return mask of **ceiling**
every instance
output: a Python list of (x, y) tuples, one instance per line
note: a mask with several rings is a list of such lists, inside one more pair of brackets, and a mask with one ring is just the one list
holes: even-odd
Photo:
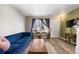
[(26, 16), (46, 16), (59, 14), (64, 12), (65, 13), (69, 12), (74, 9), (78, 8), (79, 6), (78, 4), (14, 4), (13, 6), (19, 10), (20, 12)]

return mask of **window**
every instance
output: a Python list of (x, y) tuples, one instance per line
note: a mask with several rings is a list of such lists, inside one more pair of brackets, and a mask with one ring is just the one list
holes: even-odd
[(50, 24), (46, 23), (46, 20), (44, 19), (35, 19), (32, 30), (34, 31), (41, 32), (48, 32), (49, 30), (48, 26), (46, 26)]

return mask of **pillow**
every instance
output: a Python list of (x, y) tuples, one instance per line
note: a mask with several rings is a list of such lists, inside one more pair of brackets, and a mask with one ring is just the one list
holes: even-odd
[(4, 38), (6, 37), (0, 36), (0, 48), (4, 50), (4, 52), (8, 50), (10, 47), (10, 41), (9, 43), (8, 39)]

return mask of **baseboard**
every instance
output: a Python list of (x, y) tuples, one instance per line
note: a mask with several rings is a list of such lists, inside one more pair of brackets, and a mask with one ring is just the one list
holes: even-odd
[[(61, 37), (59, 38), (62, 39), (67, 42), (67, 40), (65, 38)], [(69, 42), (73, 44), (75, 45), (77, 44), (74, 44), (75, 43), (71, 41)]]
[(58, 39), (60, 37), (52, 37), (54, 38), (49, 38), (52, 39)]
[(67, 40), (65, 38), (60, 36), (61, 37), (54, 37), (49, 39), (60, 39)]
[(60, 36), (59, 38), (65, 40), (67, 40), (65, 38)]

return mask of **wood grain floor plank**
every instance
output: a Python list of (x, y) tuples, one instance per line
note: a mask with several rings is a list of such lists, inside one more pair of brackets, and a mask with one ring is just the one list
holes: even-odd
[(52, 48), (54, 48), (58, 55), (59, 54), (71, 54), (75, 53), (75, 49), (74, 45), (73, 45), (69, 43), (67, 43), (61, 39), (51, 39), (50, 42), (52, 44)]
[[(34, 43), (32, 41), (28, 47), (25, 51), (24, 53), (26, 53), (27, 54), (30, 48), (32, 50), (33, 49), (33, 51), (35, 51), (33, 48), (35, 48), (35, 47), (38, 48), (37, 50), (39, 50), (41, 52), (44, 51), (47, 48), (48, 54), (74, 54), (75, 53), (75, 46), (69, 43), (65, 42), (64, 40), (58, 38), (58, 39), (47, 39), (47, 40), (45, 40), (45, 42), (43, 40), (35, 40)], [(42, 45), (46, 45), (46, 47), (44, 46), (46, 48), (42, 50), (39, 50), (40, 47), (39, 47), (39, 44), (41, 47)], [(32, 45), (34, 45), (32, 46)], [(41, 43), (40, 43), (41, 42)], [(34, 46), (34, 47), (33, 46)]]

